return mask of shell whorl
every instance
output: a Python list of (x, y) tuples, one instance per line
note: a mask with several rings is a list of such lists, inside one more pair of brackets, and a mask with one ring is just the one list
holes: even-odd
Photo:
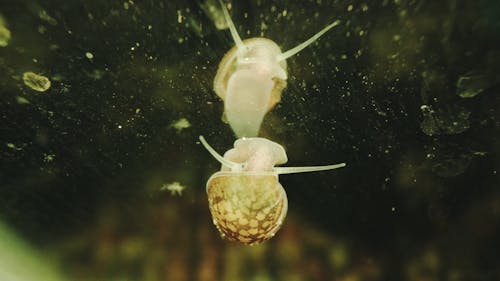
[(207, 191), (210, 209), (214, 223), (222, 236), (231, 241), (237, 241), (244, 244), (258, 244), (274, 236), (281, 226), (286, 214), (288, 206), (286, 194), (276, 175), (272, 174), (242, 173), (231, 173), (219, 172), (212, 177), (207, 184)]

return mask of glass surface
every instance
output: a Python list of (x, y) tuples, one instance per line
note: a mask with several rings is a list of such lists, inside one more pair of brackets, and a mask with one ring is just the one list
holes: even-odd
[(282, 166), (314, 166), (345, 162), (348, 166), (337, 170), (279, 176), (288, 198), (288, 214), (276, 236), (260, 245), (249, 246), (223, 240), (211, 220), (205, 184), (221, 165), (202, 146), (197, 137), (202, 134), (220, 155), (232, 148), (236, 138), (223, 116), (224, 104), (212, 89), (219, 62), (234, 43), (217, 0), (180, 1), (160, 0), (0, 0), (0, 280), (26, 281), (91, 280), (220, 280), (224, 281), (379, 280), (500, 280), (500, 156), (500, 2), (496, 0), (410, 0), (346, 1), (342, 0), (236, 1), (225, 3), (242, 39), (262, 36), (276, 42), (283, 51), (293, 48), (336, 20), (341, 22), (297, 55), (287, 59), (287, 84), (278, 103), (264, 118), (259, 135), (284, 146), (289, 162)]

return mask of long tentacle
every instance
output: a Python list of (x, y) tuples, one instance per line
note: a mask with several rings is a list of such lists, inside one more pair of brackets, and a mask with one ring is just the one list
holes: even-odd
[(279, 174), (289, 174), (294, 173), (311, 172), (329, 170), (345, 167), (347, 163), (340, 163), (338, 164), (322, 166), (315, 166), (295, 167), (276, 167), (275, 166), (274, 171)]
[(336, 21), (327, 26), (320, 31), (304, 42), (293, 48), (285, 52), (278, 55), (276, 59), (278, 60), (276, 61), (281, 61), (286, 59), (296, 54), (301, 51), (315, 41), (325, 33), (332, 28), (339, 25), (340, 24), (340, 20), (336, 20)]
[(199, 135), (199, 139), (202, 144), (213, 157), (222, 164), (228, 167), (232, 170), (237, 170), (241, 169), (241, 164), (234, 162), (231, 161), (224, 158), (214, 149), (210, 146), (203, 136)]
[(245, 46), (240, 37), (233, 22), (225, 5), (222, 0), (219, 0), (219, 2), (222, 7), (223, 13), (226, 21), (230, 30), (230, 32), (239, 52), (243, 52), (245, 48)]

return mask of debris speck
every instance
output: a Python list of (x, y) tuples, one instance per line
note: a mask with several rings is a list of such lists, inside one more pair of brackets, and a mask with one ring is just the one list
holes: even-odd
[(21, 96), (16, 96), (16, 100), (18, 104), (28, 104), (30, 103), (29, 100)]
[(173, 182), (168, 184), (163, 184), (160, 189), (162, 191), (169, 190), (172, 196), (177, 195), (181, 196), (183, 191), (187, 188), (178, 182)]
[(183, 16), (181, 11), (179, 9), (177, 12), (177, 19), (178, 23), (182, 23), (183, 19)]
[(94, 58), (94, 55), (90, 52), (86, 52), (85, 54), (86, 58), (90, 60)]
[(93, 72), (88, 74), (88, 76), (95, 80), (99, 80), (103, 77), (104, 73), (104, 71), (96, 69), (94, 70), (93, 71)]
[(5, 47), (7, 46), (9, 41), (11, 37), (11, 33), (10, 30), (5, 27), (0, 20), (0, 47)]
[(215, 0), (206, 0), (204, 3), (200, 4), (201, 7), (207, 16), (212, 20), (214, 24), (217, 29), (222, 30), (229, 28), (228, 24), (225, 19), (224, 16), (222, 9), (220, 7), (219, 3)]
[(178, 132), (182, 131), (182, 130), (190, 127), (191, 125), (189, 121), (185, 118), (182, 118), (176, 121), (171, 124), (171, 127), (175, 128), (177, 131)]
[(25, 85), (36, 91), (43, 92), (47, 90), (51, 87), (51, 82), (47, 77), (31, 72), (26, 72), (24, 73), (23, 74), (23, 80)]
[(19, 151), (23, 149), (22, 148), (17, 146), (13, 143), (7, 143), (6, 146), (10, 149)]
[(53, 161), (55, 157), (55, 154), (45, 154), (44, 152), (44, 162), (48, 163)]
[(40, 19), (45, 21), (50, 24), (55, 26), (56, 24), (57, 26), (57, 20), (52, 17), (48, 14), (46, 10), (41, 10), (39, 13), (39, 17)]

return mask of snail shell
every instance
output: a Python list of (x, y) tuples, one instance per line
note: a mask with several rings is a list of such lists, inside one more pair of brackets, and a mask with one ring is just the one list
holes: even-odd
[(287, 196), (283, 187), (279, 182), (278, 175), (283, 174), (327, 170), (344, 167), (345, 163), (323, 166), (299, 167), (275, 167), (275, 165), (283, 164), (287, 162), (286, 152), (282, 146), (264, 138), (242, 138), (235, 141), (234, 148), (226, 152), (222, 158), (206, 141), (201, 135), (200, 141), (210, 153), (215, 158), (222, 164), (221, 170), (210, 177), (207, 183), (207, 192), (210, 210), (214, 223), (222, 236), (229, 240), (251, 245), (261, 243), (273, 237), (282, 225), (287, 212), (288, 206)]
[(251, 244), (260, 243), (274, 236), (281, 226), (286, 215), (288, 203), (286, 194), (282, 186), (278, 181), (278, 176), (271, 173), (238, 173), (218, 172), (211, 177), (207, 184), (207, 191), (210, 209), (214, 223), (223, 237), (231, 241), (236, 241), (246, 244)]
[(298, 53), (315, 41), (331, 28), (340, 24), (338, 20), (327, 26), (307, 40), (286, 52), (282, 52), (279, 46), (272, 40), (259, 37), (242, 40), (239, 35), (224, 4), (219, 0), (226, 21), (230, 30), (235, 46), (228, 51), (220, 62), (214, 81), (214, 91), (224, 102), (224, 115), (237, 137), (253, 137), (257, 136), (265, 114), (269, 111), (280, 101), (282, 92), (287, 84), (287, 68), (286, 59)]

